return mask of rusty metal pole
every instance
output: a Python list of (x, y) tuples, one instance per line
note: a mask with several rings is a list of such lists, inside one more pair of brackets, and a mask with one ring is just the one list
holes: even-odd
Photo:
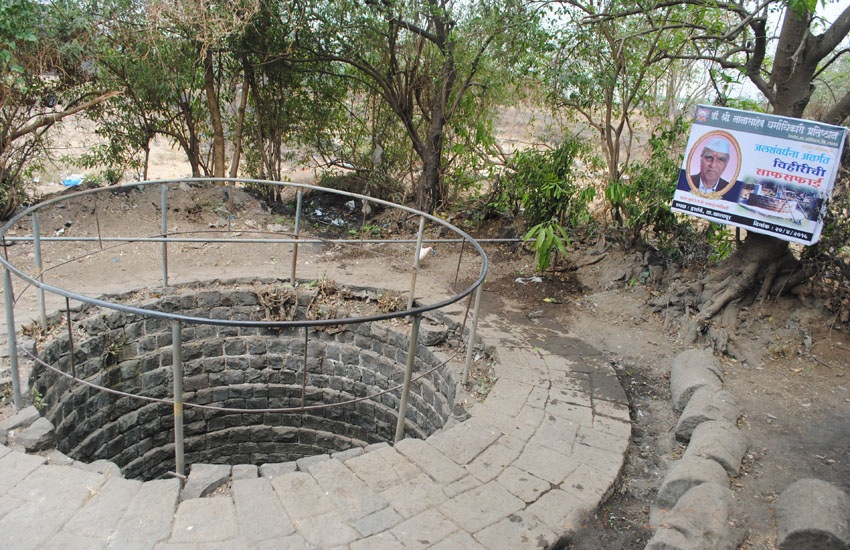
[[(33, 214), (33, 226), (34, 248), (34, 256), (37, 272), (37, 279), (43, 284), (43, 266), (40, 235), (40, 226), (37, 212)], [(39, 287), (38, 292), (39, 301), (40, 321), (42, 329), (47, 330), (47, 321), (45, 301), (45, 293), (43, 288)]]
[(173, 391), (174, 440), (175, 444), (175, 472), (181, 481), (185, 478), (184, 440), (183, 419), (183, 374), (182, 351), (182, 337), (180, 321), (172, 321)]
[(470, 336), (467, 345), (467, 353), (462, 378), (462, 384), (466, 385), (468, 381), (469, 373), (472, 360), (479, 316), (481, 296), (483, 287), (483, 281), (476, 290), (473, 311), (472, 324), (470, 330)]
[(424, 216), (420, 216), (420, 219), (414, 258), (414, 264), (411, 278), (410, 293), (407, 306), (408, 310), (413, 308), (416, 283), (418, 268), (419, 270), (420, 258), (425, 222)]
[(466, 242), (465, 238), (462, 242), (457, 265), (456, 273), (452, 289), (456, 291), (457, 282), (459, 277), (459, 273), (461, 266), (462, 259)]
[[(167, 184), (163, 183), (161, 186), (161, 230), (163, 239), (167, 237)], [(162, 273), (163, 285), (164, 287), (168, 286), (168, 271), (167, 248), (167, 242), (163, 241), (161, 245), (162, 255)]]
[(394, 440), (397, 444), (403, 437), (407, 406), (418, 343), (418, 339), (421, 316), (416, 314), (413, 319), (411, 330), (406, 368), (400, 403)]
[(16, 334), (14, 314), (14, 299), (10, 271), (7, 269), (3, 269), (3, 284), (7, 333), (7, 338), (13, 393), (13, 403), (17, 411), (22, 410), (22, 400), (18, 364)]
[[(299, 237), (300, 231), (300, 222), (302, 207), (302, 191), (300, 188), (297, 192), (296, 209), (294, 233), (294, 237), (297, 241)], [(293, 253), (291, 271), (291, 284), (296, 287), (296, 271), (298, 251), (298, 242), (293, 243)]]
[(305, 406), (306, 395), (307, 375), (308, 350), (309, 336), (309, 327), (304, 327), (304, 350), (302, 374), (301, 403), (302, 410)]

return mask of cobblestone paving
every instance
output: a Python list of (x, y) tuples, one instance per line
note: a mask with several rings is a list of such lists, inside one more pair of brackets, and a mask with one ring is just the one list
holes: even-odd
[(24, 549), (140, 549), (173, 550), (227, 549), (254, 550), (315, 548), (326, 549), (513, 549), (549, 547), (568, 531), (585, 527), (593, 511), (609, 493), (623, 464), (631, 432), (627, 401), (612, 369), (576, 340), (554, 333), (525, 335), (496, 318), (482, 318), (479, 334), (497, 358), (496, 382), (485, 401), (469, 407), (469, 419), (446, 427), (426, 440), (406, 439), (394, 446), (382, 444), (320, 460), (299, 461), (300, 466), (259, 469), (276, 477), (257, 477), (256, 469), (241, 468), (228, 493), (182, 500), (177, 479), (142, 482), (123, 479), (115, 469), (50, 464), (47, 459), (0, 445), (0, 547)]

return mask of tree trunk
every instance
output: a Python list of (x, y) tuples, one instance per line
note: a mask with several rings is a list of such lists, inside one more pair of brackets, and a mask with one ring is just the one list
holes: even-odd
[(213, 177), (220, 178), (225, 178), (225, 146), (224, 133), (219, 102), (217, 94), (213, 64), (212, 52), (208, 49), (203, 57), (204, 75), (204, 87), (206, 94), (208, 107), (213, 128)]
[(243, 134), (244, 122), (247, 105), (248, 90), (249, 82), (248, 75), (244, 74), (242, 83), (240, 99), (237, 116), (236, 126), (233, 137), (234, 147), (232, 163), (229, 178), (236, 178), (238, 175), (238, 171), (241, 154), (241, 149)]
[(427, 213), (432, 213), (436, 207), (438, 200), (438, 193), (440, 181), (440, 153), (433, 150), (429, 147), (426, 151), (423, 160), (423, 171), (416, 190), (416, 208)]

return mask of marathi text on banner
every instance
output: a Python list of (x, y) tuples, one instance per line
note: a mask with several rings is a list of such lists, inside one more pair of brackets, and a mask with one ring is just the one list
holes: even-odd
[(807, 245), (814, 244), (820, 237), (826, 205), (832, 191), (842, 150), (846, 139), (847, 129), (817, 122), (711, 106), (700, 105), (697, 109), (672, 205), (673, 210)]

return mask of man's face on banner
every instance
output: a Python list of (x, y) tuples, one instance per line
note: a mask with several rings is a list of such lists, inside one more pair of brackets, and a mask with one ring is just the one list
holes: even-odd
[(710, 187), (716, 185), (719, 180), (721, 175), (726, 168), (729, 160), (729, 154), (720, 152), (705, 148), (702, 152), (700, 159), (701, 177), (701, 181), (705, 186)]

